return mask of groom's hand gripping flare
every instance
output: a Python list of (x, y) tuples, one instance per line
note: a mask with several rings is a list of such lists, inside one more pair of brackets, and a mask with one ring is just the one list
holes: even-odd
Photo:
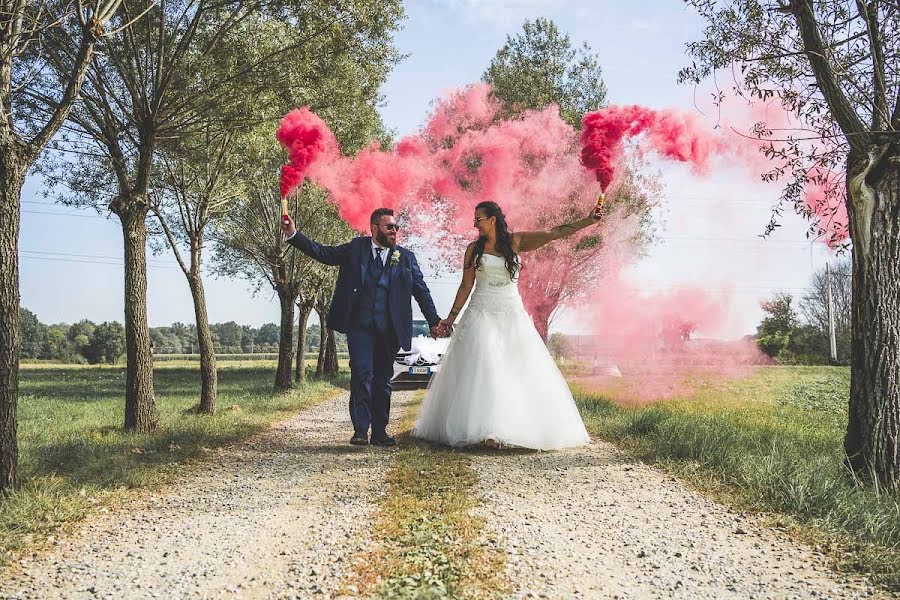
[(285, 239), (292, 237), (296, 231), (296, 227), (294, 222), (292, 218), (286, 214), (282, 214), (281, 224), (282, 232)]

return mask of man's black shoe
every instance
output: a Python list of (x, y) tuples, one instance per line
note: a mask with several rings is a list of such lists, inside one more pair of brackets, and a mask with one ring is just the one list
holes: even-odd
[(354, 434), (350, 441), (350, 444), (358, 446), (368, 445), (369, 443), (367, 436), (364, 434)]
[(397, 445), (396, 439), (385, 434), (378, 436), (373, 436), (371, 441), (372, 445), (384, 447), (389, 447)]

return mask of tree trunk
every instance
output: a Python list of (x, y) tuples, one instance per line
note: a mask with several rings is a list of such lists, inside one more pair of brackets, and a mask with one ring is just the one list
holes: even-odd
[(211, 330), (209, 325), (204, 286), (199, 272), (189, 277), (189, 284), (193, 298), (200, 356), (201, 388), (201, 396), (197, 412), (213, 415), (216, 411), (217, 387), (217, 368)]
[(333, 375), (338, 373), (338, 366), (335, 335), (333, 329), (327, 328), (327, 339), (326, 346), (323, 369), (324, 374), (329, 375)]
[(534, 324), (541, 338), (546, 344), (548, 340), (549, 320), (549, 315), (535, 314), (532, 318)]
[(326, 332), (327, 328), (327, 315), (326, 311), (317, 309), (320, 323), (320, 332), (319, 349), (316, 369), (315, 376), (320, 377), (325, 373), (325, 362), (327, 346), (327, 336)]
[(0, 147), (0, 225), (0, 491), (15, 485), (18, 462), (17, 431), (17, 409), (20, 348), (20, 306), (18, 252), (20, 221), (20, 198), (26, 170), (25, 165), (20, 164), (12, 147), (12, 140), (2, 140)]
[(848, 425), (845, 441), (848, 465), (862, 480), (875, 480), (887, 489), (900, 489), (900, 328), (897, 323), (900, 312), (900, 186), (900, 152), (895, 148), (879, 158), (875, 152), (867, 156), (849, 156), (847, 180), (851, 231), (853, 243), (851, 388)]
[(298, 307), (299, 316), (298, 321), (298, 337), (296, 361), (295, 374), (295, 379), (296, 383), (302, 383), (306, 381), (305, 364), (306, 331), (310, 314), (312, 310), (308, 303), (301, 303)]
[(278, 361), (274, 388), (276, 392), (283, 392), (292, 388), (293, 343), (294, 303), (296, 299), (296, 294), (292, 294), (279, 285), (276, 290), (280, 301), (281, 316)]
[(146, 231), (147, 199), (140, 196), (119, 200), (116, 210), (122, 225), (124, 241), (125, 275), (125, 329), (127, 362), (126, 385), (125, 430), (137, 432), (149, 432), (155, 430), (158, 424), (158, 416), (154, 395), (152, 357), (147, 312)]

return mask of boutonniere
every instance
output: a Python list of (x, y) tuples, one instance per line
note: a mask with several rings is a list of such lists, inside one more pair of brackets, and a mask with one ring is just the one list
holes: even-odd
[(391, 260), (391, 266), (395, 266), (399, 263), (400, 259), (400, 254), (399, 250), (394, 249), (392, 253), (390, 258)]

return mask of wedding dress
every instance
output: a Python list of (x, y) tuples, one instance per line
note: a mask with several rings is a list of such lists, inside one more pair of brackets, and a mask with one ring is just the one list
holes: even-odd
[(413, 430), (415, 437), (453, 446), (466, 446), (486, 441), (519, 447), (545, 450), (584, 445), (590, 440), (568, 386), (525, 310), (516, 282), (507, 271), (504, 258), (484, 253), (480, 266), (476, 271), (476, 283), (467, 308), (461, 317), (441, 361), (441, 370), (434, 375)]

